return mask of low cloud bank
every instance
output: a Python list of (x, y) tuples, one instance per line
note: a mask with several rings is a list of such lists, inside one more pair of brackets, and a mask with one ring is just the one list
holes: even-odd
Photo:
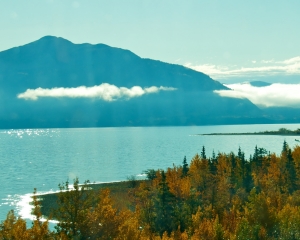
[(62, 97), (75, 98), (98, 98), (102, 99), (106, 101), (114, 101), (121, 98), (131, 99), (129, 98), (139, 97), (146, 94), (156, 93), (160, 91), (172, 91), (177, 90), (176, 88), (160, 86), (160, 87), (153, 86), (145, 88), (139, 86), (135, 86), (131, 88), (122, 87), (118, 87), (107, 83), (102, 83), (101, 85), (90, 87), (83, 86), (72, 88), (57, 88), (45, 89), (41, 88), (33, 89), (28, 89), (23, 93), (18, 94), (17, 97), (21, 99), (32, 100), (36, 100), (41, 97), (47, 97), (58, 98)]
[(300, 84), (280, 84), (278, 83), (263, 87), (257, 87), (253, 86), (248, 83), (241, 83), (237, 84), (233, 84), (225, 85), (232, 90), (219, 90), (213, 91), (224, 97), (239, 98), (247, 98), (253, 103), (259, 106), (264, 107), (295, 107), (300, 108)]
[(244, 67), (232, 66), (234, 67), (211, 65), (213, 64), (194, 65), (191, 63), (186, 63), (185, 66), (194, 70), (202, 72), (210, 76), (215, 79), (220, 79), (238, 77), (260, 77), (280, 75), (300, 75), (300, 56), (298, 56), (293, 58), (282, 61), (266, 60), (257, 61), (255, 60), (251, 61), (252, 66), (248, 67)]

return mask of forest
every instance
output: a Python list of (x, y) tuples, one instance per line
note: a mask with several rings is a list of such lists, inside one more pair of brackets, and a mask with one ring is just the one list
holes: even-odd
[[(300, 239), (300, 146), (295, 146), (292, 150), (284, 140), (280, 156), (256, 146), (252, 155), (247, 160), (240, 147), (236, 153), (213, 153), (211, 157), (206, 156), (205, 147), (188, 162), (185, 156), (181, 166), (173, 165), (166, 169), (149, 169), (145, 171), (147, 179), (141, 180), (130, 179), (127, 183), (126, 194), (122, 195), (111, 194), (112, 189), (106, 188), (94, 190), (87, 180), (84, 184), (79, 184), (79, 179), (75, 179), (71, 188), (69, 182), (60, 183), (55, 206), (47, 216), (46, 221), (42, 220), (43, 214), (42, 197), (33, 193), (33, 214), (35, 218), (30, 228), (26, 226), (26, 221), (18, 216), (11, 210), (8, 214), (6, 219), (0, 223), (0, 239), (102, 239), (133, 240), (137, 239), (148, 240), (189, 240), (203, 239), (210, 240), (228, 239), (232, 240), (243, 239)], [(49, 225), (50, 218), (58, 221), (55, 230), (50, 230)]]

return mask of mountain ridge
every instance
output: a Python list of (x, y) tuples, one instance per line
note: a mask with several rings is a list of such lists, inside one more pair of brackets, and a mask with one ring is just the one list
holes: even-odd
[[(0, 100), (3, 104), (0, 108), (0, 128), (48, 127), (90, 127), (113, 126), (135, 126), (188, 125), (244, 123), (271, 123), (272, 119), (265, 118), (262, 111), (247, 99), (236, 99), (222, 97), (212, 91), (229, 89), (205, 74), (183, 66), (140, 57), (128, 50), (113, 47), (103, 44), (75, 44), (63, 38), (47, 36), (33, 42), (0, 52)], [(43, 97), (35, 101), (16, 98), (20, 94), (29, 89), (75, 88), (81, 86), (91, 87), (98, 86), (103, 83), (107, 83), (118, 88), (126, 88), (130, 89), (135, 86), (143, 88), (154, 86), (158, 87), (162, 86), (177, 89), (176, 91), (168, 92), (163, 91), (138, 97), (108, 102), (98, 98), (91, 98)]]
[[(145, 59), (141, 58), (130, 51), (112, 47), (102, 44), (90, 45), (92, 44), (74, 44), (67, 40), (60, 38), (47, 36), (36, 41), (19, 47), (6, 50), (5, 54), (9, 55), (10, 59), (3, 59), (3, 52), (0, 53), (0, 65), (4, 66), (8, 63), (18, 68), (18, 72), (31, 73), (28, 68), (29, 64), (39, 65), (41, 73), (39, 78), (45, 78), (45, 75), (51, 75), (41, 64), (48, 65), (48, 69), (54, 69), (57, 71), (71, 70), (74, 72), (73, 76), (68, 76), (74, 83), (63, 87), (78, 86), (87, 83), (77, 79), (90, 77), (88, 86), (101, 83), (92, 79), (97, 77), (101, 74), (108, 79), (101, 79), (101, 82), (108, 82), (120, 86), (120, 81), (117, 79), (122, 77), (117, 74), (120, 72), (125, 72), (131, 70), (130, 77), (135, 75), (136, 79), (130, 79), (127, 77), (126, 81), (122, 80), (122, 84), (127, 83), (125, 87), (143, 84), (148, 86), (162, 82), (165, 82), (158, 76), (153, 74), (157, 68), (170, 68), (162, 73), (170, 73), (176, 69), (181, 68), (179, 72), (184, 72), (192, 83), (190, 83), (190, 88), (196, 87), (195, 78), (202, 78), (202, 83), (208, 86), (202, 86), (204, 90), (227, 89), (226, 87), (216, 81), (212, 82), (210, 77), (206, 75), (179, 65), (170, 64), (155, 60)], [(31, 87), (50, 87), (46, 85), (42, 86), (43, 82), (39, 80), (38, 84)], [(173, 87), (183, 87), (177, 81)], [(176, 79), (176, 74), (173, 74), (172, 79)], [(83, 71), (85, 69), (93, 74), (87, 73)], [(47, 49), (46, 54), (40, 55)], [(142, 78), (142, 82), (138, 81), (138, 78)], [(165, 84), (175, 83), (170, 81)], [(56, 65), (54, 67), (49, 65)], [(121, 78), (124, 79), (126, 75)], [(150, 77), (145, 76), (148, 74)]]

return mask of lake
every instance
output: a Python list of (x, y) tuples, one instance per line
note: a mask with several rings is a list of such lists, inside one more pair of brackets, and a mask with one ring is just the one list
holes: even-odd
[(256, 135), (230, 136), (200, 136), (195, 134), (209, 133), (254, 132), (269, 130), (277, 130), (282, 127), (293, 130), (300, 128), (300, 124), (275, 124), (273, 125), (239, 125), (205, 126), (171, 127), (132, 127), (108, 128), (60, 129), (34, 129), (0, 130), (0, 162), (1, 166), (0, 173), (1, 180), (0, 201), (0, 221), (4, 220), (8, 211), (12, 209), (25, 218), (29, 218), (30, 210), (28, 206), (29, 196), (35, 187), (40, 192), (50, 192), (57, 191), (59, 183), (79, 177), (80, 182), (87, 180), (94, 182), (105, 182), (126, 180), (128, 176), (134, 175), (138, 177), (142, 176), (143, 171), (151, 168), (156, 169), (164, 169), (174, 164), (178, 165), (182, 163), (184, 156), (189, 160), (205, 146), (207, 156), (212, 156), (212, 151), (228, 153), (232, 151), (236, 154), (240, 145), (247, 158), (254, 152), (255, 145), (265, 148), (269, 151), (279, 154), (285, 139), (291, 148), (297, 144), (294, 136), (260, 136)]

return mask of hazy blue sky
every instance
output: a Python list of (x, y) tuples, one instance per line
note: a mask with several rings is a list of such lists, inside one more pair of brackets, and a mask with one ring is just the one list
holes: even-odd
[(82, 1), (60, 0), (12, 0), (0, 2), (0, 26), (1, 32), (0, 51), (16, 46), (22, 45), (38, 39), (46, 35), (51, 35), (63, 37), (75, 43), (104, 43), (111, 46), (128, 49), (142, 57), (156, 59), (167, 62), (182, 64), (207, 73), (218, 79), (259, 75), (300, 75), (300, 33), (299, 29), (300, 21), (300, 0), (270, 1), (254, 0), (250, 1), (232, 0), (189, 1), (163, 0), (123, 0), (86, 0)]

